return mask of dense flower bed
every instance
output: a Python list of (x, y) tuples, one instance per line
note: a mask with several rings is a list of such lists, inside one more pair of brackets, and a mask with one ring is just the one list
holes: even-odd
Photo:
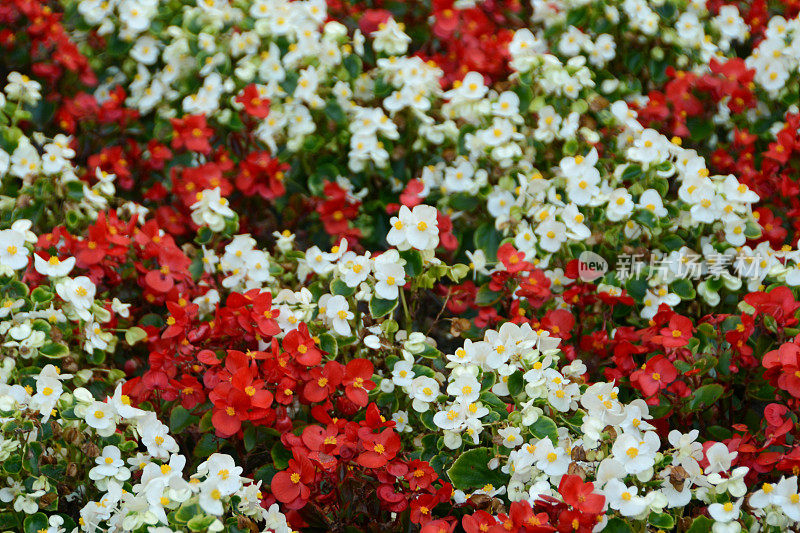
[(640, 0), (436, 0), (432, 2), (313, 0), (6, 0), (0, 9), (0, 387), (0, 529), (30, 532), (310, 531), (497, 532), (782, 531), (800, 528), (800, 322), (800, 107), (800, 5), (796, 1)]

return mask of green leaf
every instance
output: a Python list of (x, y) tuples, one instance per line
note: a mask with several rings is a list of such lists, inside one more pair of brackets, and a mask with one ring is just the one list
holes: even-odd
[(507, 418), (508, 414), (505, 402), (502, 401), (498, 396), (491, 392), (487, 391), (481, 393), (479, 398), (481, 402), (485, 404), (492, 410), (500, 415), (503, 419)]
[(475, 304), (479, 306), (488, 306), (497, 303), (503, 293), (495, 292), (490, 290), (488, 286), (483, 286), (478, 290), (475, 301)]
[(497, 487), (504, 486), (508, 480), (508, 476), (498, 469), (490, 470), (488, 464), (494, 456), (490, 448), (479, 448), (467, 451), (459, 456), (447, 472), (449, 479), (457, 489), (466, 490), (478, 488), (491, 484)]
[(692, 411), (710, 406), (716, 402), (722, 396), (724, 389), (722, 385), (715, 383), (702, 386), (695, 391), (692, 395), (688, 405)]
[(186, 523), (194, 517), (200, 513), (200, 507), (195, 503), (183, 503), (177, 510), (174, 515), (175, 520), (181, 523)]
[(44, 345), (39, 349), (39, 353), (44, 356), (53, 359), (66, 357), (69, 353), (69, 350), (67, 346), (59, 343), (55, 343), (51, 342)]
[(256, 426), (249, 426), (244, 432), (243, 440), (245, 449), (249, 453), (255, 446), (257, 442), (256, 435)]
[(369, 303), (370, 314), (375, 318), (381, 318), (391, 313), (398, 306), (398, 300), (386, 300), (373, 295)]
[(714, 126), (709, 120), (698, 117), (689, 117), (686, 122), (688, 128), (690, 132), (691, 139), (694, 141), (701, 141), (710, 137), (714, 131)]
[(361, 60), (358, 56), (354, 54), (350, 54), (343, 59), (343, 64), (345, 68), (351, 79), (357, 78), (360, 74), (362, 70), (362, 64)]
[(346, 297), (352, 296), (356, 291), (357, 287), (350, 287), (341, 280), (336, 278), (331, 284), (331, 290), (332, 294), (336, 295), (340, 295)]
[(647, 209), (638, 209), (632, 218), (639, 223), (649, 228), (655, 228), (657, 224), (657, 218), (654, 213)]
[(399, 253), (401, 254), (399, 255), (406, 261), (405, 270), (408, 275), (413, 278), (418, 276), (422, 273), (423, 267), (423, 263), (422, 258), (419, 252), (415, 250), (410, 249)]
[(664, 530), (670, 530), (675, 527), (675, 522), (672, 516), (668, 514), (664, 513), (659, 513), (651, 512), (649, 516), (648, 521), (651, 525), (657, 528)]
[(706, 533), (712, 529), (713, 521), (709, 518), (705, 516), (697, 516), (692, 523), (692, 524), (686, 532), (687, 533)]
[(421, 423), (427, 428), (432, 431), (439, 431), (438, 426), (434, 423), (433, 418), (435, 413), (433, 409), (429, 409), (419, 415)]
[(537, 437), (541, 439), (542, 438), (548, 437), (556, 443), (558, 440), (557, 424), (550, 418), (545, 416), (540, 416), (529, 428), (532, 433)]
[(751, 221), (747, 221), (745, 229), (744, 234), (748, 239), (755, 239), (761, 237), (761, 230), (760, 226), (755, 223)]
[(346, 116), (344, 112), (336, 100), (329, 100), (325, 108), (325, 112), (328, 117), (337, 124), (340, 125), (344, 124), (346, 120)]
[(209, 243), (213, 237), (214, 234), (212, 230), (206, 226), (199, 228), (195, 241), (197, 244), (204, 245)]
[(684, 241), (680, 236), (674, 235), (668, 235), (663, 237), (661, 241), (668, 251), (674, 251), (678, 250), (685, 245)]
[(3, 524), (4, 528), (12, 528), (14, 529), (9, 529), (6, 531), (11, 531), (15, 530), (20, 527), (19, 519), (21, 518), (18, 513), (12, 512), (4, 512), (0, 514), (0, 524)]
[(641, 166), (634, 164), (629, 164), (622, 173), (621, 177), (622, 181), (627, 182), (632, 182), (637, 179), (643, 174)]
[(459, 211), (470, 211), (479, 205), (479, 199), (475, 196), (462, 193), (458, 193), (447, 197), (447, 201), (452, 208)]
[(521, 393), (524, 389), (523, 371), (518, 370), (512, 374), (509, 378), (508, 383), (508, 388), (511, 395), (515, 396)]
[(172, 410), (170, 414), (169, 426), (172, 433), (174, 434), (178, 434), (191, 424), (191, 420), (192, 416), (190, 412), (181, 405), (177, 405)]
[[(47, 517), (44, 513), (38, 512), (29, 516), (24, 519), (24, 533), (37, 533), (41, 530), (47, 530), (49, 526)], [(7, 524), (4, 524), (5, 527)]]
[(319, 335), (319, 342), (320, 348), (324, 351), (329, 354), (330, 358), (335, 358), (338, 352), (338, 342), (331, 334), (327, 333), (323, 333)]
[(615, 517), (610, 519), (603, 530), (606, 533), (633, 533), (633, 530), (629, 524), (624, 520), (620, 518)]
[(681, 297), (682, 300), (694, 300), (696, 297), (696, 292), (694, 287), (691, 281), (687, 279), (680, 279), (673, 282), (670, 286), (671, 290), (676, 294)]
[(125, 339), (128, 344), (132, 346), (137, 343), (147, 338), (147, 334), (142, 328), (136, 327), (132, 327), (127, 329), (125, 333)]
[(637, 278), (631, 278), (625, 282), (625, 287), (629, 295), (636, 300), (641, 302), (645, 295), (648, 288), (648, 284), (646, 280)]
[(52, 292), (43, 287), (37, 287), (32, 291), (31, 295), (34, 300), (38, 303), (46, 303), (53, 299), (54, 296)]
[(188, 521), (187, 526), (191, 531), (207, 531), (209, 527), (216, 519), (216, 517), (208, 515), (199, 515), (195, 516)]
[(274, 465), (277, 470), (283, 470), (288, 467), (288, 463), (292, 456), (291, 451), (287, 450), (279, 440), (273, 446), (271, 450), (271, 455)]
[(500, 245), (501, 236), (494, 226), (494, 223), (488, 222), (476, 228), (473, 240), (477, 249), (483, 250), (486, 255), (488, 261), (495, 261), (497, 257), (497, 251)]

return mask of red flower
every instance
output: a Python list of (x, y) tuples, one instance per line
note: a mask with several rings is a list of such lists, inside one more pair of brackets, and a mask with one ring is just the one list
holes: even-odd
[(207, 126), (205, 115), (189, 115), (181, 119), (170, 119), (171, 123), (174, 129), (174, 136), (171, 144), (173, 149), (179, 149), (184, 147), (188, 150), (206, 154), (211, 153), (211, 147), (208, 140), (213, 133), (213, 130)]
[(372, 363), (365, 359), (354, 359), (347, 364), (345, 368), (345, 375), (343, 381), (346, 387), (345, 394), (350, 401), (361, 407), (366, 406), (368, 402), (368, 392), (374, 389), (376, 385), (371, 379), (374, 371)]
[(249, 84), (236, 99), (236, 101), (244, 106), (244, 111), (250, 115), (257, 118), (264, 119), (269, 115), (270, 107), (270, 100), (267, 98), (262, 98), (255, 84)]
[(541, 325), (552, 333), (553, 335), (567, 340), (571, 338), (570, 331), (575, 326), (575, 317), (569, 311), (562, 309), (549, 310), (543, 319)]
[(264, 409), (269, 408), (273, 401), (273, 394), (264, 388), (266, 384), (264, 380), (258, 377), (256, 369), (249, 367), (242, 367), (231, 377), (231, 386), (244, 393), (250, 400), (251, 405), (257, 408)]
[(670, 361), (662, 354), (658, 354), (653, 357), (639, 370), (632, 373), (630, 379), (647, 396), (651, 396), (670, 385), (678, 377), (678, 371)]
[(248, 419), (248, 410), (250, 406), (250, 401), (248, 396), (243, 392), (232, 388), (225, 397), (217, 400), (214, 404), (214, 410), (212, 414), (212, 423), (216, 431), (217, 436), (224, 437), (229, 437), (237, 433), (241, 430), (241, 422)]
[(594, 484), (589, 482), (585, 483), (578, 475), (566, 475), (561, 478), (558, 490), (565, 502), (566, 503), (582, 513), (599, 514), (603, 509), (605, 502), (605, 497), (599, 494), (594, 493)]
[(457, 522), (449, 522), (443, 519), (439, 519), (427, 523), (421, 528), (420, 533), (452, 533), (457, 525)]
[(206, 397), (203, 391), (203, 386), (195, 377), (186, 375), (184, 375), (177, 384), (180, 388), (180, 392), (181, 404), (184, 409), (193, 409), (205, 401)]
[(490, 530), (491, 527), (497, 524), (497, 522), (494, 517), (485, 511), (480, 510), (471, 515), (464, 515), (462, 519), (462, 526), (466, 533), (484, 533)]
[(502, 262), (508, 272), (512, 274), (523, 271), (528, 271), (533, 269), (533, 265), (525, 260), (525, 253), (517, 251), (511, 243), (505, 243), (498, 249), (497, 254), (498, 259)]
[(162, 334), (162, 338), (167, 339), (177, 337), (183, 337), (187, 330), (191, 325), (193, 319), (197, 314), (199, 307), (195, 304), (188, 304), (184, 306), (171, 302), (166, 304), (170, 314), (166, 320), (167, 327)]
[(362, 444), (365, 450), (356, 460), (361, 465), (370, 468), (379, 468), (385, 465), (394, 458), (401, 445), (400, 439), (396, 432), (391, 428), (387, 428), (377, 435), (373, 434), (366, 435), (362, 440)]
[(786, 286), (780, 286), (773, 289), (769, 292), (755, 292), (749, 294), (744, 297), (745, 302), (755, 308), (757, 314), (767, 314), (775, 318), (779, 325), (784, 326), (791, 326), (797, 323), (797, 319), (794, 316), (795, 311), (800, 307), (800, 303), (796, 301), (790, 288)]
[(777, 349), (766, 353), (763, 358), (762, 364), (767, 370), (765, 377), (776, 383), (779, 388), (787, 391), (796, 398), (800, 398), (800, 346), (793, 343), (785, 343)]
[(253, 306), (252, 315), (257, 325), (259, 331), (266, 336), (275, 336), (281, 331), (276, 319), (280, 314), (280, 309), (272, 309), (272, 294), (266, 291), (255, 297), (253, 301)]
[(343, 435), (339, 435), (339, 430), (335, 425), (329, 424), (324, 428), (318, 425), (309, 425), (304, 429), (301, 437), (302, 441), (311, 451), (310, 458), (315, 460), (321, 464), (323, 468), (329, 470), (336, 466), (336, 460), (332, 457), (339, 454), (341, 445), (346, 439)]
[(677, 348), (687, 345), (692, 336), (694, 327), (690, 319), (686, 317), (677, 314), (672, 316), (667, 327), (660, 330), (660, 335), (652, 338), (653, 342), (660, 342), (666, 348)]
[(236, 178), (236, 187), (248, 196), (259, 195), (265, 199), (271, 200), (284, 195), (286, 191), (284, 183), (285, 173), (289, 169), (289, 165), (281, 162), (265, 151), (249, 152), (246, 159), (240, 163), (239, 172)]
[(290, 353), (298, 363), (307, 366), (315, 366), (320, 363), (321, 359), (322, 353), (316, 346), (315, 342), (311, 336), (305, 323), (300, 323), (297, 329), (293, 330), (286, 334), (282, 344), (284, 350)]
[(313, 464), (305, 457), (295, 450), (293, 450), (293, 459), (289, 460), (287, 469), (279, 472), (274, 475), (270, 483), (270, 488), (272, 492), (278, 500), (292, 508), (296, 509), (302, 507), (308, 499), (311, 493), (309, 485), (313, 483), (315, 478), (315, 470)]
[(310, 372), (310, 380), (304, 385), (303, 394), (309, 402), (322, 402), (333, 393), (342, 381), (344, 374), (344, 366), (335, 361), (328, 361), (323, 368), (313, 368)]
[(414, 491), (421, 490), (426, 490), (430, 487), (432, 483), (438, 479), (438, 476), (427, 461), (413, 460), (408, 465), (409, 471), (406, 473), (405, 478), (409, 483), (409, 487)]

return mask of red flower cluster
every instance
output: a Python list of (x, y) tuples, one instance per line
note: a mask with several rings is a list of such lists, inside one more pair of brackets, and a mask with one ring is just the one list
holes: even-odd
[(289, 509), (301, 509), (312, 497), (317, 504), (322, 503), (333, 516), (346, 511), (348, 503), (342, 492), (351, 479), (371, 485), (383, 507), (398, 514), (411, 506), (411, 521), (422, 524), (430, 520), (431, 511), (437, 504), (450, 498), (453, 489), (447, 484), (437, 488), (438, 476), (427, 462), (416, 460), (406, 461), (398, 455), (401, 447), (399, 435), (393, 430), (394, 422), (385, 420), (374, 404), (369, 404), (364, 419), (358, 422), (331, 417), (325, 410), (315, 407), (311, 412), (317, 423), (307, 425), (299, 435), (287, 433), (281, 437), (282, 444), (292, 453), (287, 468), (274, 475), (271, 484), (271, 491)]

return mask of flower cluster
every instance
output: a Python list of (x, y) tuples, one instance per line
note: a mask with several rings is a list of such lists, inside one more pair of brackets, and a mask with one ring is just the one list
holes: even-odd
[(25, 531), (418, 531), (779, 531), (799, 528), (800, 280), (798, 165), (800, 129), (800, 21), (796, 2), (505, 0), (358, 3), (339, 0), (12, 0), (1, 6), (0, 194), (0, 514), (10, 529)]

